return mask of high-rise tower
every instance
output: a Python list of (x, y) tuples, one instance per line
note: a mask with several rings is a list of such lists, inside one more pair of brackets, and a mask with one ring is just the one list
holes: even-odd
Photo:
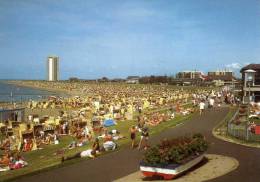
[(47, 59), (47, 80), (50, 81), (58, 81), (59, 79), (59, 57), (55, 56), (49, 56)]

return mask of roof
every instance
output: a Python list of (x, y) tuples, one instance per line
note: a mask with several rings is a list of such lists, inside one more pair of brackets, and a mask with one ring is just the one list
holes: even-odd
[(8, 112), (12, 111), (13, 112), (18, 111), (25, 110), (25, 108), (20, 108), (8, 109), (2, 108), (1, 110), (0, 108), (0, 112)]
[(187, 70), (179, 72), (180, 73), (202, 73), (202, 71), (192, 71)]
[(234, 72), (231, 70), (218, 70), (214, 71), (208, 71), (208, 73), (221, 73), (219, 72), (223, 73), (224, 72), (225, 73)]
[(260, 64), (250, 64), (244, 67), (240, 70), (241, 73), (245, 71), (246, 70), (250, 69), (255, 70), (259, 70), (260, 72)]

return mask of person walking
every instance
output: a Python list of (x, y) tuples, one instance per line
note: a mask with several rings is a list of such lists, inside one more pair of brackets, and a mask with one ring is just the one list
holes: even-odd
[(214, 108), (214, 106), (215, 100), (212, 98), (210, 98), (209, 101), (209, 108), (212, 108), (210, 109)]
[(202, 99), (200, 103), (199, 104), (200, 114), (201, 116), (204, 111), (205, 109), (205, 103)]
[(135, 146), (136, 133), (137, 131), (135, 126), (133, 125), (130, 129), (130, 133), (131, 143), (131, 147), (134, 148)]
[(139, 149), (140, 151), (143, 146), (145, 151), (148, 147), (149, 132), (147, 127), (143, 127), (145, 128), (142, 128), (141, 136), (141, 140), (140, 140), (138, 149)]

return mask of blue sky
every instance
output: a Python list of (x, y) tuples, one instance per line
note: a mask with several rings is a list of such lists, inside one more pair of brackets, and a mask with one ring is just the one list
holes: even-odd
[(76, 0), (72, 1), (66, 0), (0, 0), (0, 79), (44, 79), (46, 75), (46, 59), (48, 55), (58, 55), (60, 59), (60, 75), (63, 80), (73, 76), (89, 79), (105, 76), (112, 78), (123, 77), (130, 75), (172, 75), (181, 70), (200, 70), (205, 72), (214, 70), (227, 68), (237, 70), (242, 66), (248, 63), (260, 63), (260, 0), (101, 0)]

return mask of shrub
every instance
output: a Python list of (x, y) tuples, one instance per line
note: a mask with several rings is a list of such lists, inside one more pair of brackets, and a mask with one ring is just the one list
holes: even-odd
[(156, 146), (150, 148), (148, 148), (150, 149), (146, 151), (145, 154), (144, 162), (147, 163), (154, 165), (160, 163), (161, 157), (161, 155), (158, 147)]
[(160, 142), (159, 144), (148, 149), (145, 153), (143, 158), (143, 162), (150, 165), (166, 165), (175, 163), (176, 164), (180, 164), (196, 156), (201, 154), (206, 151), (208, 147), (208, 143), (206, 142), (205, 137), (201, 134), (195, 134), (191, 137), (181, 137), (169, 140), (170, 139), (165, 139)]
[(240, 109), (241, 108), (245, 109), (248, 108), (248, 105), (240, 105)]
[(240, 108), (239, 111), (240, 114), (242, 114), (246, 113), (247, 109), (243, 108)]
[(234, 124), (238, 125), (242, 124), (241, 123), (240, 119), (238, 119), (234, 121)]

